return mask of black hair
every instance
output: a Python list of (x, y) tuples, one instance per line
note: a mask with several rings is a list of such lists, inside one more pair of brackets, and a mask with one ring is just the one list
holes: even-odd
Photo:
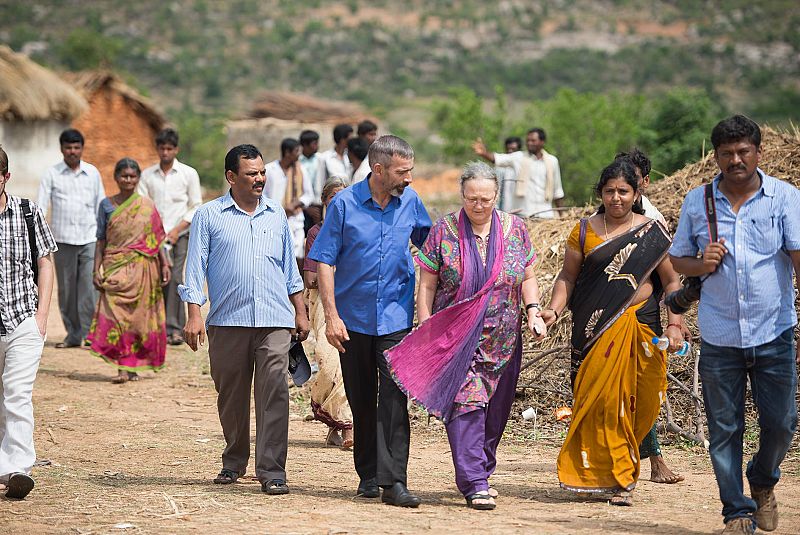
[(280, 148), (282, 157), (288, 153), (294, 151), (300, 144), (296, 139), (292, 138), (286, 138), (282, 140)]
[(337, 145), (342, 139), (344, 139), (353, 133), (353, 128), (348, 124), (340, 124), (335, 126), (333, 130), (333, 135), (334, 141)]
[(240, 158), (254, 160), (260, 157), (263, 159), (261, 152), (254, 146), (250, 144), (242, 144), (234, 147), (229, 150), (225, 157), (225, 171), (231, 171), (235, 174), (238, 174), (240, 165)]
[(178, 147), (179, 141), (179, 137), (177, 131), (172, 128), (165, 128), (158, 133), (155, 139), (156, 146), (164, 145), (169, 144)]
[(358, 159), (363, 161), (366, 157), (368, 153), (369, 148), (368, 144), (366, 140), (360, 137), (349, 138), (347, 145), (347, 150), (355, 155)]
[(59, 141), (60, 145), (75, 143), (79, 143), (82, 147), (85, 143), (84, 137), (78, 129), (70, 128), (65, 130), (61, 133), (59, 137)]
[(309, 130), (305, 130), (300, 133), (299, 141), (302, 146), (306, 146), (314, 142), (319, 140), (319, 134), (315, 131)]
[(761, 133), (759, 125), (744, 115), (735, 115), (719, 122), (713, 129), (711, 135), (711, 139), (712, 145), (715, 151), (723, 144), (746, 140), (752, 142), (755, 147), (759, 148), (761, 143)]
[(378, 126), (373, 122), (369, 120), (364, 120), (357, 125), (357, 135), (360, 137), (365, 135), (368, 133), (373, 132), (378, 130)]
[(139, 164), (131, 158), (127, 157), (118, 161), (115, 166), (114, 171), (114, 178), (119, 177), (124, 169), (130, 168), (134, 170), (138, 176), (141, 176), (141, 170)]
[[(614, 179), (623, 178), (628, 185), (632, 187), (635, 194), (639, 189), (639, 185), (633, 164), (625, 158), (620, 158), (615, 160), (602, 171), (598, 182), (595, 187), (595, 192), (598, 197), (602, 197), (602, 190), (609, 181)], [(633, 203), (632, 212), (639, 214), (645, 214), (641, 204)], [(601, 203), (597, 211), (599, 213), (605, 213), (605, 206)]]
[(615, 156), (615, 160), (621, 159), (625, 159), (640, 171), (642, 178), (648, 176), (651, 170), (651, 162), (645, 153), (641, 151), (638, 147), (634, 147), (628, 152), (620, 152)]
[(544, 129), (536, 127), (529, 130), (527, 133), (528, 134), (536, 133), (541, 141), (546, 141), (546, 137), (547, 137), (545, 132)]
[(506, 137), (504, 144), (505, 147), (513, 143), (516, 143), (518, 147), (522, 148), (522, 140), (520, 137), (516, 136)]

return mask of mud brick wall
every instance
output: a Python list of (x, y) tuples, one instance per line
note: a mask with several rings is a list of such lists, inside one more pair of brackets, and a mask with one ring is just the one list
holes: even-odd
[(106, 195), (112, 195), (118, 191), (113, 175), (114, 164), (123, 157), (130, 157), (137, 161), (143, 169), (157, 162), (158, 158), (154, 143), (157, 132), (148, 124), (146, 120), (134, 111), (122, 95), (104, 86), (89, 97), (89, 110), (73, 122), (73, 126), (82, 132), (86, 141), (83, 156), (84, 160), (97, 166), (103, 178)]

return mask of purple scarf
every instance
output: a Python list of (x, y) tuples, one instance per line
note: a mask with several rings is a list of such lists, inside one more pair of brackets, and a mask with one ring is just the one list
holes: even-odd
[(504, 247), (502, 236), (502, 226), (497, 212), (493, 211), (485, 266), (481, 259), (471, 225), (462, 208), (458, 225), (462, 272), (462, 279), (454, 304), (434, 314), (393, 348), (384, 352), (393, 378), (398, 385), (409, 397), (423, 406), (432, 414), (446, 421), (452, 412), (454, 400), (464, 382), (479, 345), (486, 312), (492, 291), (503, 265)]

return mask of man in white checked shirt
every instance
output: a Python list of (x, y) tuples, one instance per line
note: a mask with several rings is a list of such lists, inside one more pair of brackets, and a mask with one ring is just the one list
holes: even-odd
[(190, 239), (185, 282), (179, 289), (182, 300), (188, 303), (188, 319), (184, 332), (186, 343), (194, 350), (204, 343), (206, 330), (199, 309), (207, 301), (203, 288), (206, 281), (211, 305), (207, 319), (211, 373), (218, 395), (217, 405), (226, 445), (222, 455), (222, 469), (213, 482), (220, 484), (232, 484), (246, 472), (250, 455), (250, 390), (254, 380), (256, 419), (255, 471), (264, 492), (271, 495), (288, 493), (285, 468), (288, 438), (289, 398), (287, 380), (288, 354), (292, 340), (301, 341), (308, 336), (309, 322), (302, 294), (303, 284), (295, 258), (291, 232), (283, 206), (264, 195), (266, 174), (262, 154), (253, 145), (239, 145), (229, 151), (225, 159), (226, 179), (230, 186), (228, 194), (202, 205), (195, 214)]
[(33, 439), (34, 423), (33, 418), (32, 391), (44, 343), (53, 281), (51, 253), (56, 250), (56, 243), (41, 213), (34, 204), (30, 203), (37, 253), (36, 263), (38, 276), (38, 285), (34, 276), (32, 255), (22, 199), (6, 194), (5, 186), (11, 176), (8, 170), (8, 157), (0, 147), (0, 485), (5, 486), (5, 497), (22, 500), (32, 489), (35, 481), (29, 476), (36, 458)]
[(38, 202), (44, 217), (51, 211), (51, 227), (59, 249), (54, 256), (58, 286), (59, 307), (67, 335), (63, 342), (56, 344), (58, 348), (80, 346), (87, 334), (92, 320), (97, 297), (92, 281), (96, 238), (96, 218), (100, 203), (105, 197), (101, 176), (96, 167), (81, 160), (84, 144), (83, 135), (76, 129), (66, 129), (60, 136), (59, 140), (64, 160), (47, 170), (41, 181)]

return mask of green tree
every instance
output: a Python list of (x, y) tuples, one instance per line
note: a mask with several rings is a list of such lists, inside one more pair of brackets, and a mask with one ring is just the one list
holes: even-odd
[(117, 57), (123, 48), (123, 43), (118, 40), (106, 36), (93, 30), (85, 28), (78, 28), (71, 31), (63, 42), (57, 49), (60, 62), (70, 70), (77, 70), (94, 69), (100, 67), (109, 67), (113, 66)]
[(223, 129), (223, 118), (219, 117), (199, 115), (188, 107), (184, 108), (174, 115), (180, 136), (181, 160), (195, 168), (198, 172), (202, 184), (208, 188), (219, 189), (223, 186), (224, 167), (223, 160), (226, 150), (226, 139)]

